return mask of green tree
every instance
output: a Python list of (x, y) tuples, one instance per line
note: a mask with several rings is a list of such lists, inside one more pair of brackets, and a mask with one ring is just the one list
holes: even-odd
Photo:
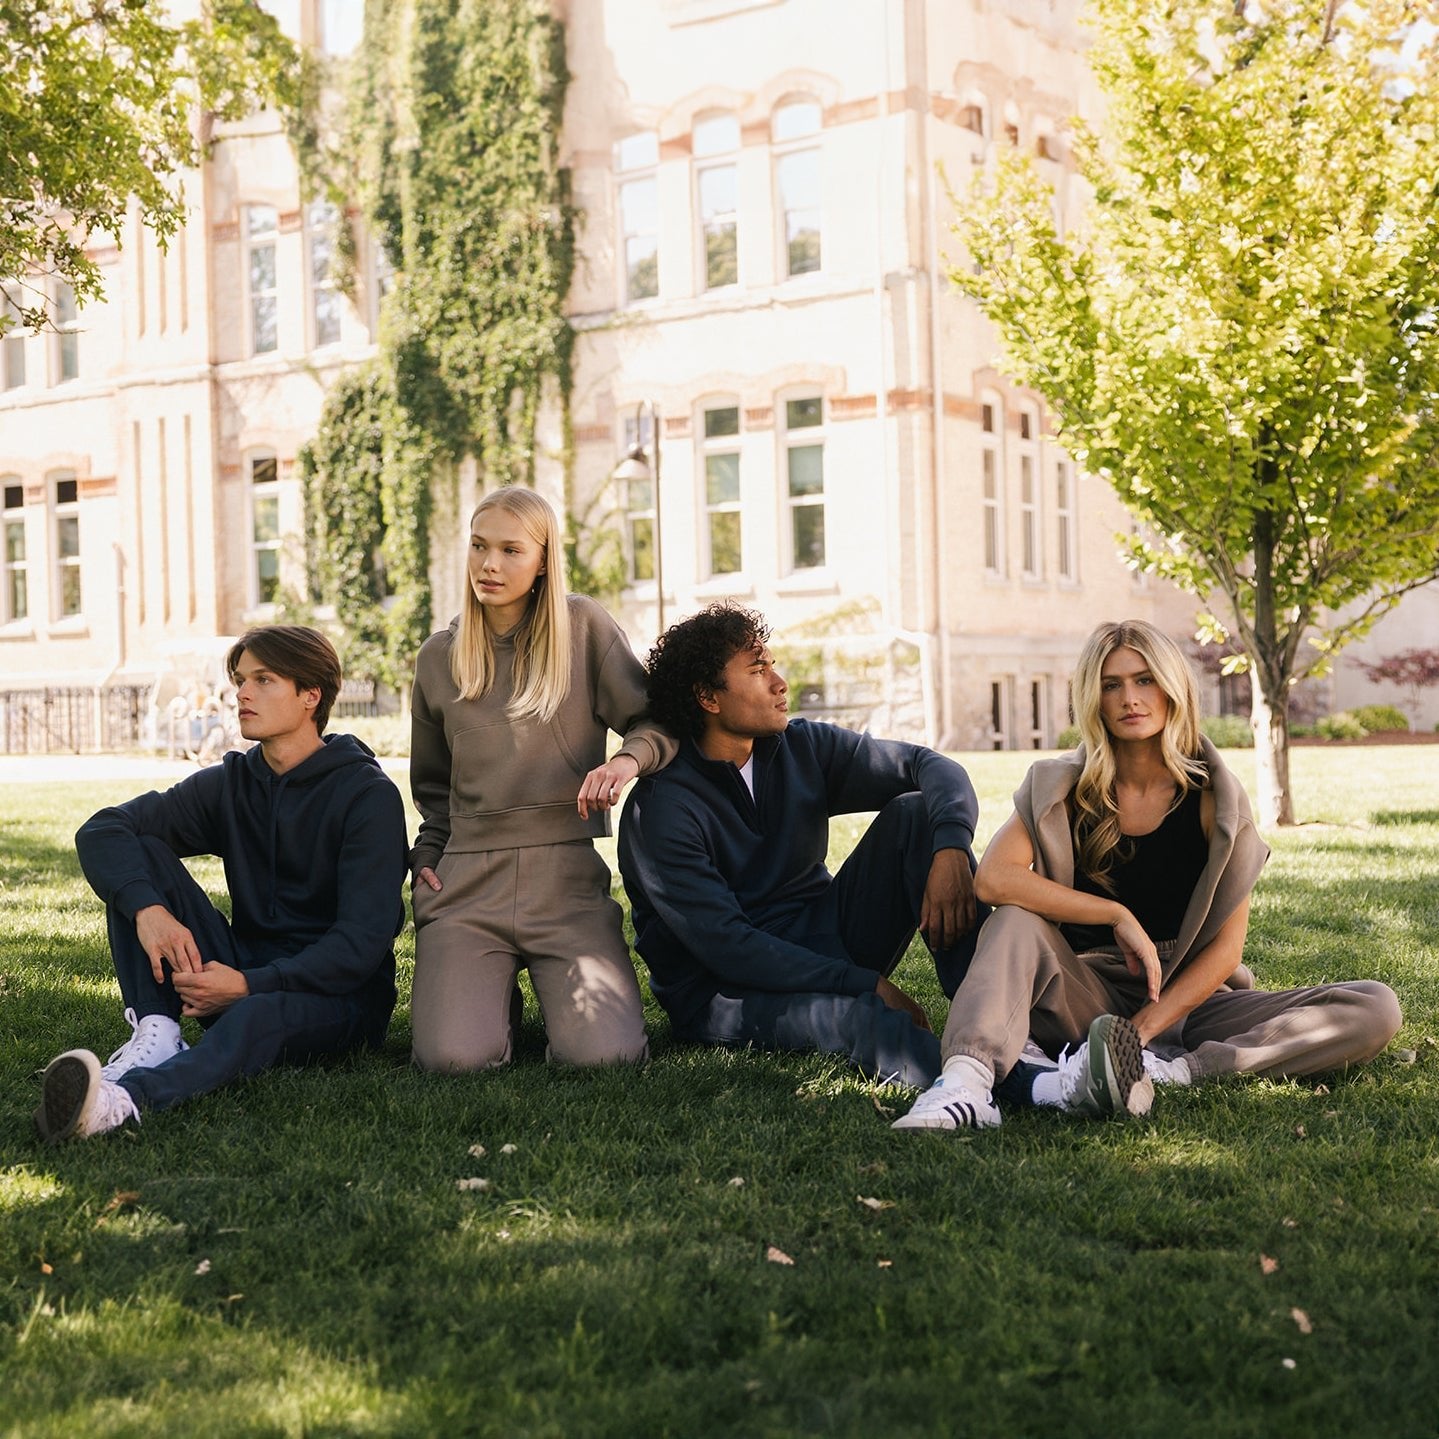
[(1393, 0), (1343, 6), (1299, 0), (1091, 0), (1092, 64), (1107, 102), (1102, 132), (1075, 125), (1075, 164), (1093, 194), (1083, 221), (1061, 240), (1052, 219), (1052, 196), (1026, 159), (1007, 153), (956, 226), (974, 263), (952, 276), (996, 324), (1013, 374), (1047, 398), (1077, 461), (1109, 481), (1149, 532), (1128, 543), (1134, 563), (1171, 578), (1220, 611), (1201, 615), (1201, 635), (1234, 642), (1251, 677), (1263, 823), (1292, 823), (1286, 702), (1293, 683), (1323, 667), (1409, 590), (1439, 575), (1439, 414), (1439, 206), (1435, 167), (1439, 97), (1432, 26), (1413, 23), (1432, 6)]
[(20, 282), (23, 321), (37, 328), (49, 321), (51, 297), (47, 279), (70, 285), (80, 306), (103, 295), (99, 266), (85, 251), (98, 235), (120, 240), (130, 201), (162, 245), (185, 221), (182, 173), (199, 163), (212, 121), (238, 118), (266, 103), (294, 107), (302, 89), (300, 55), (253, 0), (207, 0), (201, 19), (173, 25), (160, 5), (139, 0), (0, 0), (0, 276)]

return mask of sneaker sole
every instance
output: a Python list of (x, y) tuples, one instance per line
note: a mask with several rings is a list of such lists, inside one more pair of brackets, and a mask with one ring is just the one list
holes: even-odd
[(100, 1067), (93, 1055), (73, 1051), (59, 1056), (49, 1064), (44, 1072), (41, 1103), (34, 1112), (35, 1125), (47, 1143), (56, 1143), (72, 1137), (80, 1126), (100, 1080)]
[(1143, 1071), (1143, 1045), (1137, 1030), (1128, 1019), (1117, 1015), (1103, 1015), (1095, 1019), (1088, 1032), (1088, 1049), (1091, 1065), (1102, 1055), (1101, 1073), (1095, 1076), (1098, 1081), (1097, 1097), (1110, 1114), (1141, 1116), (1149, 1111), (1153, 1101), (1153, 1085)]

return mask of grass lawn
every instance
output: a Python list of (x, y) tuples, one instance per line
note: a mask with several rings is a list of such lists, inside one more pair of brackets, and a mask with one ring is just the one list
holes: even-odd
[[(886, 1121), (903, 1104), (827, 1060), (677, 1049), (652, 1009), (652, 1063), (639, 1074), (549, 1070), (532, 997), (518, 1060), (507, 1073), (437, 1079), (408, 1068), (409, 933), (402, 936), (402, 1001), (385, 1051), (323, 1069), (275, 1072), (99, 1140), (46, 1150), (33, 1135), (34, 1070), (74, 1043), (107, 1053), (125, 1037), (98, 905), (77, 870), (70, 835), (89, 811), (132, 794), (131, 784), (0, 785), (0, 1434), (12, 1435), (983, 1436), (1435, 1436), (1439, 1414), (1439, 748), (1296, 749), (1292, 760), (1303, 827), (1280, 835), (1255, 899), (1248, 959), (1263, 986), (1376, 976), (1396, 987), (1408, 1020), (1394, 1047), (1367, 1070), (1317, 1083), (1226, 1082), (1161, 1096), (1145, 1121), (1088, 1124), (1028, 1111), (975, 1138), (891, 1132)], [(968, 756), (985, 811), (981, 842), (1004, 817), (1026, 755)], [(898, 977), (943, 1021), (943, 1001), (918, 944)], [(859, 827), (835, 824), (838, 857)]]

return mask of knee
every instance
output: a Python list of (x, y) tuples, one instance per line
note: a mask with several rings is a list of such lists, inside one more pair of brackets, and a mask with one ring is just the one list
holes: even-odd
[(454, 1074), (475, 1072), (506, 1067), (511, 1061), (512, 1043), (507, 1036), (502, 1045), (479, 1046), (472, 1044), (449, 1042), (441, 1038), (423, 1036), (417, 1031), (412, 1042), (412, 1063), (425, 1072)]
[(1017, 905), (1000, 905), (993, 910), (980, 931), (977, 955), (1001, 945), (1016, 944), (1031, 946), (1047, 944), (1058, 935), (1057, 927), (1042, 917)]
[(1355, 1013), (1355, 1027), (1362, 1054), (1359, 1062), (1364, 1062), (1377, 1056), (1395, 1036), (1402, 1024), (1402, 1015), (1397, 997), (1389, 985), (1376, 981), (1355, 981), (1345, 986)]

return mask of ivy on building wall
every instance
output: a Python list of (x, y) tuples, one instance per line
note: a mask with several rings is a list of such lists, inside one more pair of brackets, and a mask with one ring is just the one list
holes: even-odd
[[(429, 589), (430, 523), (437, 491), (454, 486), (462, 461), (474, 459), (487, 485), (535, 482), (540, 414), (547, 397), (557, 400), (568, 437), (573, 334), (562, 310), (574, 264), (574, 216), (567, 173), (557, 162), (557, 144), (567, 81), (563, 28), (540, 0), (368, 0), (364, 41), (354, 63), (346, 114), (325, 164), (349, 168), (348, 184), (396, 271), (396, 284), (383, 303), (377, 356), (367, 369), (337, 385), (327, 399), (319, 433), (304, 459), (320, 598), (351, 609), (361, 651), (383, 638), (384, 679), (402, 680), (431, 624)], [(387, 595), (376, 589), (378, 547)], [(572, 569), (587, 580), (577, 547)]]

